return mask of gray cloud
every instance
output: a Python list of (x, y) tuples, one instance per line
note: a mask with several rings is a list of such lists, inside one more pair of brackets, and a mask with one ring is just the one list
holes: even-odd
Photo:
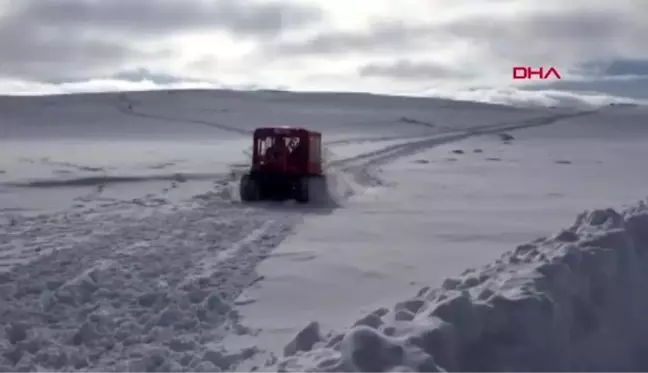
[(546, 84), (536, 84), (525, 87), (526, 90), (543, 90), (548, 89), (590, 93), (594, 92), (603, 93), (616, 96), (633, 98), (638, 99), (648, 99), (648, 74), (641, 76), (630, 76), (626, 78), (596, 78), (580, 81), (570, 81), (566, 80), (553, 82)]
[(172, 52), (161, 48), (155, 50), (152, 45), (162, 45), (168, 38), (188, 32), (203, 31), (225, 32), (238, 37), (259, 38), (272, 38), (287, 30), (301, 27), (321, 19), (323, 13), (316, 8), (278, 3), (254, 2), (247, 0), (221, 0), (208, 2), (195, 0), (149, 0), (123, 1), (59, 0), (20, 0), (10, 4), (4, 16), (0, 17), (0, 49), (2, 53), (0, 64), (0, 76), (21, 79), (51, 81), (84, 79), (146, 64), (153, 60), (161, 61), (172, 56)]
[[(501, 14), (474, 13), (452, 19), (421, 24), (391, 23), (375, 23), (365, 31), (351, 32), (323, 32), (308, 39), (283, 41), (274, 46), (275, 50), (290, 57), (299, 56), (321, 57), (358, 55), (362, 57), (400, 54), (403, 58), (389, 63), (368, 63), (357, 69), (360, 77), (375, 77), (419, 83), (428, 80), (473, 78), (477, 81), (506, 73), (508, 78), (511, 66), (554, 66), (562, 72), (575, 72), (584, 82), (562, 80), (549, 88), (586, 92), (598, 92), (642, 98), (646, 97), (645, 81), (641, 79), (612, 81), (599, 79), (606, 75), (641, 75), (648, 71), (648, 20), (648, 1), (618, 0), (613, 3), (601, 0), (577, 1), (559, 7), (544, 6), (539, 2), (514, 13)], [(409, 58), (418, 53), (433, 55), (436, 47), (452, 48), (453, 43), (470, 46), (471, 53), (450, 68), (432, 63), (418, 62)], [(504, 79), (503, 84), (512, 83)]]
[(533, 106), (547, 107), (551, 106), (584, 107), (598, 107), (614, 103), (637, 104), (648, 104), (647, 100), (637, 100), (629, 98), (625, 96), (617, 96), (592, 92), (581, 92), (546, 88), (530, 90), (520, 89), (513, 87), (484, 87), (480, 88), (454, 90), (438, 89), (431, 89), (424, 92), (429, 96), (461, 100), (485, 102), (508, 105)]
[(37, 25), (74, 28), (78, 30), (91, 29), (110, 32), (137, 33), (136, 37), (151, 36), (172, 31), (220, 30), (230, 32), (236, 35), (268, 36), (277, 35), (287, 28), (299, 27), (319, 19), (323, 16), (319, 9), (282, 3), (259, 3), (248, 0), (220, 0), (214, 1), (178, 0), (142, 0), (123, 2), (117, 1), (67, 0), (21, 0), (14, 17), (19, 17), (28, 22)]
[(415, 62), (405, 59), (401, 59), (392, 63), (371, 63), (360, 67), (358, 71), (361, 76), (368, 77), (374, 77), (393, 78), (407, 80), (459, 78), (466, 78), (472, 76), (462, 71), (432, 62)]
[[(648, 76), (648, 60), (618, 60), (612, 62), (607, 68), (604, 72), (604, 75), (611, 76), (643, 75)], [(648, 86), (646, 88), (648, 91)]]
[(101, 74), (105, 74), (129, 60), (137, 59), (142, 60), (164, 57), (166, 53), (162, 50), (155, 52), (146, 52), (129, 45), (108, 40), (94, 39), (78, 33), (59, 33), (52, 31), (46, 31), (36, 26), (28, 29), (19, 23), (20, 19), (0, 23), (0, 48), (2, 55), (0, 62), (0, 77), (31, 80), (62, 81), (70, 79), (86, 79)]
[(437, 45), (450, 46), (455, 42), (470, 42), (475, 55), (490, 60), (516, 64), (581, 63), (599, 58), (642, 56), (648, 53), (648, 40), (644, 37), (648, 32), (648, 11), (641, 11), (645, 6), (645, 1), (641, 3), (628, 0), (618, 0), (618, 7), (605, 7), (609, 2), (592, 0), (580, 7), (553, 9), (530, 9), (512, 14), (478, 14), (468, 15), (450, 20), (418, 24), (398, 22), (376, 22), (366, 30), (354, 32), (324, 31), (307, 39), (297, 40), (282, 40), (272, 47), (278, 53), (292, 56), (307, 55), (315, 56), (336, 54), (341, 55), (392, 52), (433, 51)]
[(402, 51), (426, 43), (431, 44), (434, 40), (427, 39), (437, 31), (433, 28), (425, 25), (410, 25), (400, 22), (374, 22), (368, 30), (355, 32), (345, 31), (322, 32), (308, 39), (302, 40), (287, 40), (281, 41), (272, 46), (274, 53), (290, 55), (317, 55), (340, 54), (354, 54), (372, 52), (385, 52)]
[(522, 64), (564, 64), (581, 63), (595, 59), (646, 55), (648, 44), (644, 36), (648, 31), (648, 13), (632, 15), (626, 11), (619, 10), (599, 9), (593, 7), (560, 12), (538, 12), (509, 19), (486, 18), (482, 17), (469, 18), (447, 25), (446, 31), (463, 39), (473, 41), (478, 48), (496, 59), (504, 59), (516, 61)]
[[(0, 9), (0, 79), (39, 83), (83, 82), (93, 80), (116, 79), (127, 83), (180, 84), (197, 81), (243, 81), (262, 86), (274, 79), (309, 86), (309, 75), (330, 74), (310, 86), (337, 85), (343, 75), (349, 87), (372, 86), (375, 82), (365, 77), (380, 77), (401, 87), (421, 87), (440, 79), (466, 86), (510, 84), (510, 68), (515, 65), (556, 66), (565, 75), (578, 77), (579, 81), (565, 79), (543, 87), (564, 90), (624, 93), (642, 97), (643, 77), (627, 78), (632, 75), (647, 75), (648, 69), (648, 4), (647, 0), (573, 0), (561, 3), (556, 0), (499, 0), (500, 14), (491, 6), (494, 0), (467, 0), (448, 6), (448, 11), (423, 23), (389, 14), (360, 31), (323, 29), (326, 14), (318, 8), (286, 0), (14, 0)], [(204, 52), (181, 56), (172, 42), (175, 37), (194, 34), (229, 36), (234, 43), (242, 41), (243, 47), (223, 58), (216, 43), (204, 46)], [(434, 63), (437, 49), (445, 60), (456, 56), (449, 66)], [(501, 6), (502, 1), (509, 2), (515, 13)], [(355, 64), (360, 67), (354, 73), (344, 69)], [(360, 16), (357, 26), (370, 20)], [(345, 4), (331, 2), (330, 8), (338, 7)], [(420, 0), (422, 10), (429, 0)], [(344, 15), (333, 11), (329, 16)], [(263, 81), (254, 80), (256, 76), (263, 77)], [(529, 90), (540, 89), (531, 84)], [(239, 53), (247, 53), (238, 60)], [(333, 60), (342, 64), (329, 64)]]
[(557, 81), (534, 82), (523, 87), (524, 90), (532, 91), (557, 90), (581, 93), (596, 93), (642, 100), (648, 99), (648, 60), (626, 59), (615, 60), (597, 63), (588, 63), (575, 69), (579, 74), (574, 77)]
[(194, 79), (156, 72), (146, 68), (138, 68), (131, 70), (124, 70), (107, 78), (115, 80), (122, 80), (132, 82), (150, 81), (156, 84), (163, 85), (167, 85), (183, 83), (200, 83)]

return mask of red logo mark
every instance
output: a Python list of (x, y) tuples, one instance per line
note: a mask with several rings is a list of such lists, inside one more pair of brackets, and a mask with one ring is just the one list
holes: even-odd
[(557, 69), (553, 67), (549, 67), (548, 69), (542, 67), (536, 68), (521, 66), (515, 66), (512, 71), (514, 80), (526, 79), (527, 80), (536, 78), (538, 79), (545, 80), (553, 76), (557, 79), (563, 79)]

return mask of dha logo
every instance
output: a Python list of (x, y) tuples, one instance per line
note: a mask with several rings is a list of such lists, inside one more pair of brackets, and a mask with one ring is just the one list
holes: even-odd
[(560, 74), (556, 68), (550, 67), (547, 69), (543, 67), (535, 68), (530, 67), (526, 66), (515, 66), (512, 71), (514, 80), (526, 79), (527, 80), (536, 78), (541, 80), (545, 80), (553, 76), (555, 78), (560, 80), (562, 78)]

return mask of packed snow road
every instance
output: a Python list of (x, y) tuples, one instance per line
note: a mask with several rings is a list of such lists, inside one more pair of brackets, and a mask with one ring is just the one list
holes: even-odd
[[(259, 280), (254, 268), (288, 235), (293, 231), (306, 214), (331, 214), (334, 208), (302, 208), (274, 204), (242, 206), (235, 196), (237, 171), (234, 166), (230, 171), (215, 177), (214, 188), (184, 204), (157, 204), (155, 196), (142, 199), (135, 210), (131, 204), (112, 203), (95, 209), (89, 214), (82, 211), (63, 211), (32, 216), (15, 214), (0, 222), (4, 233), (0, 237), (0, 262), (7, 267), (0, 275), (0, 316), (7, 326), (0, 342), (0, 370), (48, 369), (194, 371), (209, 371), (228, 368), (255, 353), (254, 347), (236, 351), (227, 351), (218, 343), (228, 334), (249, 334), (232, 306), (244, 288)], [(404, 141), (342, 159), (332, 160), (330, 164), (334, 191), (342, 199), (381, 179), (373, 173), (373, 167), (434, 146), (477, 135), (552, 123), (577, 114), (558, 115), (512, 124), (501, 124)]]

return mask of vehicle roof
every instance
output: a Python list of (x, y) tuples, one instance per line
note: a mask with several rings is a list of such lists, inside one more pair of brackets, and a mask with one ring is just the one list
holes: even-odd
[(301, 127), (281, 126), (277, 126), (275, 127), (261, 127), (257, 128), (254, 130), (254, 134), (265, 133), (275, 133), (276, 130), (281, 130), (291, 132), (304, 132), (312, 134), (320, 134), (320, 132), (306, 129)]

